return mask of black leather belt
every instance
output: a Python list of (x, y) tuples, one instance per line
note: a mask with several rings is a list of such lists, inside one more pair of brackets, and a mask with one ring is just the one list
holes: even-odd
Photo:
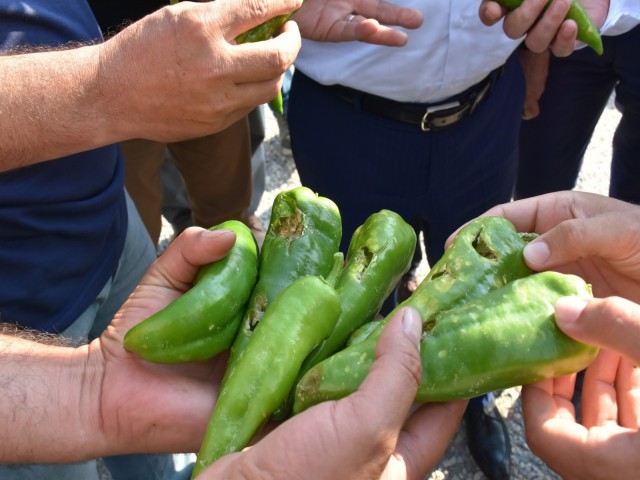
[(332, 85), (327, 87), (339, 97), (352, 104), (360, 106), (361, 111), (396, 121), (419, 126), (424, 131), (431, 131), (452, 125), (471, 114), (475, 109), (486, 97), (495, 81), (502, 73), (504, 67), (500, 67), (492, 72), (483, 80), (460, 94), (441, 102), (432, 104), (410, 103), (397, 102), (386, 98), (370, 94), (341, 85)]

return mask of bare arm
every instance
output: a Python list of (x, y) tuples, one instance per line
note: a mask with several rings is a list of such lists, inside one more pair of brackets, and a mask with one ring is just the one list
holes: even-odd
[(102, 443), (87, 416), (88, 412), (80, 405), (80, 399), (84, 397), (89, 404), (98, 402), (98, 388), (94, 380), (99, 379), (100, 371), (96, 363), (90, 367), (86, 362), (86, 347), (75, 349), (38, 343), (8, 335), (0, 335), (0, 412), (4, 412), (0, 424), (0, 437), (7, 440), (0, 443), (0, 463), (30, 463), (34, 461), (57, 463), (90, 458), (94, 455), (91, 448)]
[(246, 114), (256, 105), (269, 101), (280, 89), (282, 73), (291, 65), (300, 47), (300, 35), (294, 22), (289, 23), (275, 39), (254, 44), (236, 45), (233, 39), (240, 33), (270, 17), (299, 7), (299, 0), (249, 1), (220, 0), (215, 2), (199, 3), (186, 2), (161, 9), (137, 22), (102, 44), (59, 51), (0, 56), (0, 172), (133, 138), (147, 138), (160, 141), (176, 141), (218, 132)]
[(0, 172), (26, 165), (105, 145), (112, 142), (115, 133), (110, 130), (112, 126), (104, 114), (105, 107), (96, 78), (99, 56), (98, 45), (66, 50), (0, 56), (0, 107), (2, 111), (0, 118)]

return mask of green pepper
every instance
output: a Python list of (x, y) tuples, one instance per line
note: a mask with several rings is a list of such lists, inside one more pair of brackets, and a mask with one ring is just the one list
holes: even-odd
[[(602, 39), (598, 30), (584, 8), (578, 0), (572, 0), (571, 5), (564, 19), (570, 19), (575, 21), (578, 27), (577, 39), (581, 41), (592, 48), (598, 55), (602, 55), (603, 51)], [(523, 0), (496, 0), (502, 5), (511, 10), (518, 8), (523, 2)], [(546, 9), (552, 0), (548, 0)]]
[(283, 290), (268, 308), (233, 370), (222, 387), (211, 417), (193, 472), (193, 479), (209, 465), (224, 455), (238, 451), (245, 447), (268, 419), (271, 414), (285, 399), (294, 383), (303, 360), (316, 345), (331, 333), (340, 314), (340, 299), (334, 289), (320, 277), (308, 276), (297, 280)]
[[(311, 368), (343, 347), (353, 331), (374, 318), (384, 301), (411, 264), (416, 244), (415, 230), (396, 213), (388, 210), (382, 210), (373, 214), (354, 232), (348, 248), (346, 264), (337, 279), (335, 287), (341, 299), (342, 313), (331, 335), (318, 345), (304, 362), (299, 377)], [(288, 415), (293, 399), (292, 395), (288, 402), (274, 413), (274, 418), (281, 419)]]
[[(519, 235), (508, 220), (497, 217), (483, 217), (470, 222), (461, 229), (443, 256), (432, 268), (413, 294), (390, 313), (370, 335), (367, 339), (358, 341), (328, 358), (307, 372), (298, 385), (294, 402), (294, 413), (320, 401), (340, 398), (354, 391), (367, 373), (374, 359), (375, 346), (383, 327), (398, 309), (409, 305), (418, 311), (423, 319), (430, 318), (438, 312), (486, 294), (516, 279), (530, 275), (532, 271), (526, 266), (522, 254), (522, 250), (531, 237)], [(332, 391), (324, 387), (320, 390), (314, 387), (308, 388), (324, 370), (341, 371), (344, 379), (332, 383)]]
[[(588, 299), (591, 295), (590, 286), (577, 276), (551, 272), (543, 272), (519, 279), (472, 301), (423, 319), (423, 332), (420, 350), (423, 372), (416, 398), (417, 402), (435, 402), (475, 397), (492, 391), (531, 383), (545, 379), (574, 373), (587, 367), (595, 357), (597, 348), (571, 339), (559, 330), (554, 320), (554, 305), (562, 296), (579, 296)], [(298, 386), (300, 404), (296, 406), (296, 413), (334, 393), (336, 389), (344, 393), (347, 387), (350, 392), (358, 388), (359, 383), (346, 385), (344, 381), (353, 381), (355, 377), (346, 375), (334, 365), (321, 363), (312, 376), (305, 377)], [(350, 366), (359, 370), (360, 365)]]
[(347, 347), (361, 342), (365, 340), (381, 325), (382, 319), (377, 319), (366, 323), (352, 333), (348, 340), (346, 344)]
[(332, 271), (334, 256), (338, 251), (342, 233), (341, 217), (337, 206), (329, 199), (318, 195), (306, 187), (298, 187), (293, 189), (281, 192), (274, 199), (270, 221), (260, 253), (258, 279), (250, 298), (239, 330), (233, 343), (227, 373), (234, 368), (235, 359), (245, 347), (268, 306), (283, 289), (298, 278), (310, 275), (325, 277)]
[(235, 337), (246, 305), (257, 279), (258, 261), (258, 248), (250, 229), (241, 222), (233, 220), (217, 225), (209, 230), (227, 229), (236, 232), (236, 242), (224, 258), (201, 267), (198, 272), (193, 287), (166, 307), (129, 330), (124, 336), (124, 348), (146, 360), (159, 363), (179, 363), (206, 360), (229, 348)]

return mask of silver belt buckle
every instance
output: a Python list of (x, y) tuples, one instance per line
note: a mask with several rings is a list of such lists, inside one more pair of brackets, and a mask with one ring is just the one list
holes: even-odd
[(450, 109), (461, 106), (459, 100), (439, 105), (431, 106), (427, 108), (425, 113), (422, 118), (421, 123), (421, 131), (428, 131), (431, 129), (427, 125), (427, 120), (429, 119), (430, 115), (436, 112)]

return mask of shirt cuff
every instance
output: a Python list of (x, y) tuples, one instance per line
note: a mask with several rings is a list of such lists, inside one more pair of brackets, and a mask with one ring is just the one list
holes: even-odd
[(600, 30), (601, 35), (613, 36), (622, 34), (627, 32), (640, 24), (640, 2), (637, 0), (611, 0), (608, 15), (603, 25)]

